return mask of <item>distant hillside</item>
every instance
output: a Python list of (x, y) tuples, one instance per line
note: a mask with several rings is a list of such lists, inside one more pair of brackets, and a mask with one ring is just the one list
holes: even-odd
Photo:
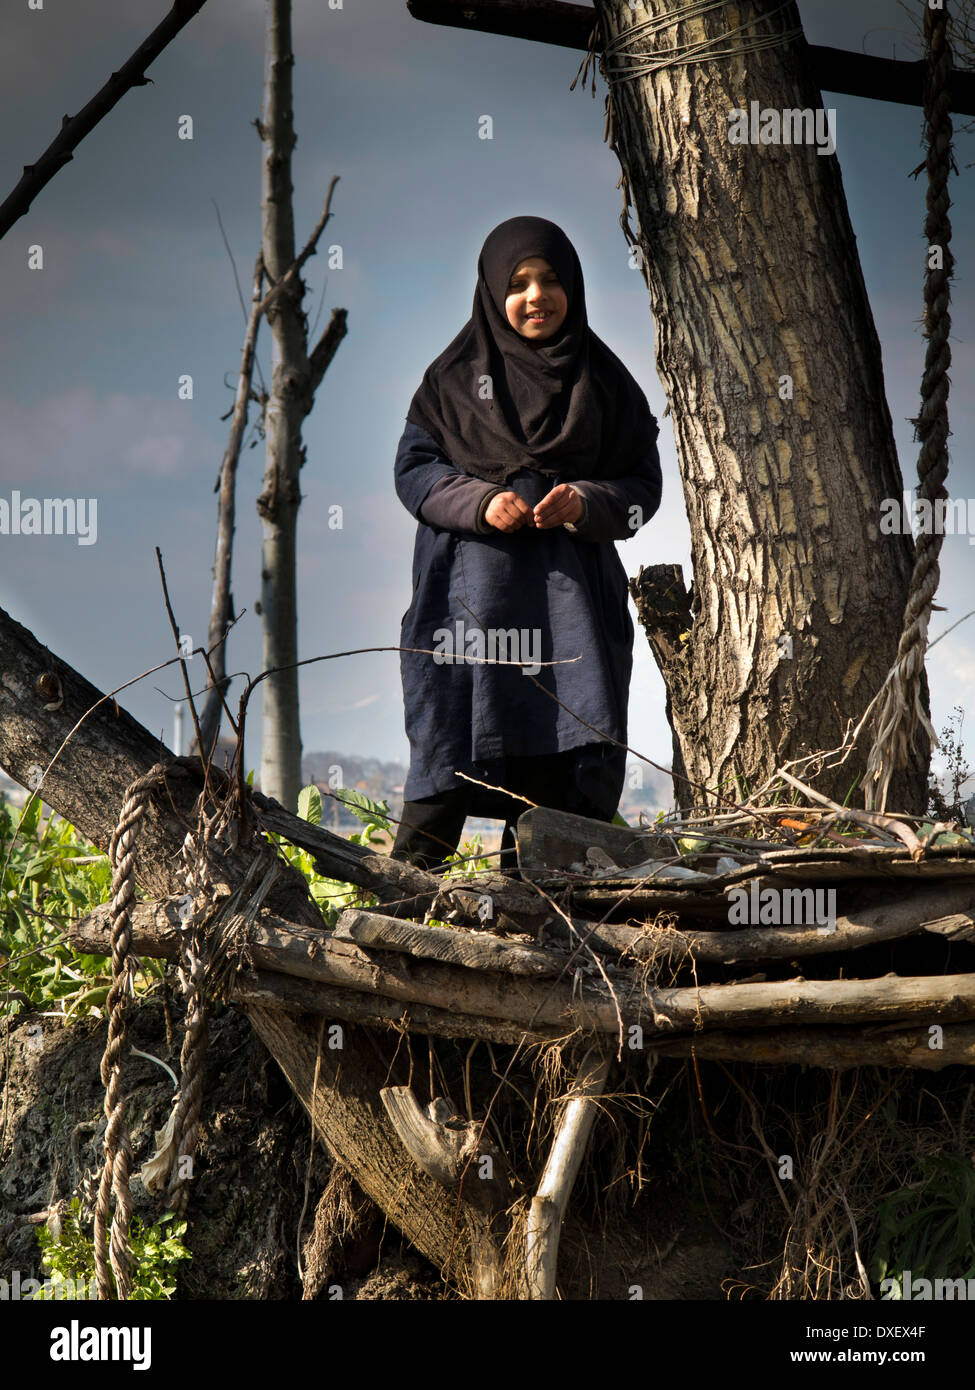
[[(304, 754), (302, 762), (303, 782), (313, 782), (323, 791), (323, 822), (339, 833), (347, 833), (358, 828), (360, 821), (325, 792), (343, 787), (357, 789), (380, 803), (385, 800), (393, 816), (398, 817), (402, 810), (404, 784), (408, 769), (403, 764), (329, 750)], [(671, 777), (645, 764), (632, 761), (627, 765), (627, 775), (621, 799), (620, 812), (628, 822), (635, 825), (641, 811), (651, 818), (661, 809), (670, 809), (673, 801)], [(484, 821), (470, 821), (467, 834), (480, 828), (486, 831), (491, 823)]]
[(378, 802), (386, 801), (392, 814), (398, 817), (402, 808), (403, 788), (408, 769), (401, 763), (328, 750), (305, 753), (302, 759), (302, 778), (304, 784), (315, 783), (323, 793), (323, 823), (338, 833), (347, 833), (358, 828), (361, 824), (355, 816), (326, 793), (344, 787), (358, 790)]

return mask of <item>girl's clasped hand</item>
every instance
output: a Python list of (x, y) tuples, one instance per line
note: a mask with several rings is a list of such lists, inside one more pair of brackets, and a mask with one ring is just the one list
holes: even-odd
[(485, 520), (497, 529), (509, 533), (528, 525), (543, 529), (576, 522), (583, 514), (583, 504), (578, 494), (567, 484), (559, 484), (553, 489), (532, 509), (516, 492), (508, 491), (497, 494), (492, 498), (484, 514)]

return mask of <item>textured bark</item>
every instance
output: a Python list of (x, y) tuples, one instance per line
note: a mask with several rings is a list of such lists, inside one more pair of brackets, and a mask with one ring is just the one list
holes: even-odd
[[(346, 1026), (341, 1050), (317, 1045), (318, 1022), (305, 1017), (292, 1020), (280, 1011), (251, 1005), (247, 1015), (316, 1124), (331, 1154), (353, 1174), (357, 1182), (417, 1248), (434, 1261), (464, 1292), (473, 1293), (481, 1252), (490, 1239), (491, 1218), (475, 1210), (418, 1168), (397, 1136), (380, 1099), (380, 1091), (391, 1082), (389, 1065), (366, 1030)], [(316, 1061), (320, 1072), (315, 1085)]]
[[(296, 524), (300, 501), (299, 472), (302, 460), (301, 426), (306, 412), (307, 348), (301, 318), (302, 283), (297, 279), (266, 311), (272, 334), (272, 376), (266, 414), (266, 470), (258, 510), (264, 524), (261, 583), (264, 669), (276, 670), (263, 684), (261, 789), (290, 810), (296, 809), (301, 782), (301, 746), (298, 699), (296, 581)], [(292, 104), (291, 0), (268, 0), (262, 133), (263, 149), (262, 182), (263, 258), (272, 285), (284, 276), (296, 257), (292, 203), (291, 156), (295, 141)]]
[[(764, 780), (784, 761), (837, 745), (880, 687), (895, 655), (913, 557), (911, 536), (880, 536), (880, 502), (904, 492), (883, 385), (880, 349), (861, 273), (837, 160), (812, 145), (730, 144), (728, 114), (731, 110), (822, 108), (803, 40), (739, 56), (675, 66), (612, 85), (615, 146), (639, 216), (641, 260), (656, 325), (656, 361), (674, 423), (693, 555), (692, 627), (680, 650), (660, 661), (687, 775), (698, 788), (677, 787), (681, 804), (709, 802)], [(734, 24), (765, 15), (757, 27), (719, 45), (738, 48), (757, 35), (785, 32), (800, 23), (794, 5), (774, 14), (773, 0), (747, 0), (665, 29), (655, 51), (719, 35)], [(891, 790), (892, 809), (923, 809), (928, 750), (926, 744)], [(859, 748), (840, 769), (823, 773), (816, 786), (842, 800), (864, 766), (867, 750)], [(604, 44), (638, 19), (626, 0), (596, 0)], [(646, 0), (646, 14), (658, 17), (672, 7), (664, 0)], [(781, 399), (785, 376), (791, 378), (794, 399)], [(792, 642), (791, 659), (781, 653), (779, 637)], [(650, 51), (639, 37), (629, 47)]]

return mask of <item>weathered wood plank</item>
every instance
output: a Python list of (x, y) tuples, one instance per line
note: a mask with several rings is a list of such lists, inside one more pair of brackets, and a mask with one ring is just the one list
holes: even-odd
[(255, 1004), (263, 1008), (283, 1010), (292, 1014), (313, 1014), (328, 1021), (347, 1021), (387, 1031), (409, 1032), (457, 1039), (477, 1039), (509, 1045), (544, 1043), (567, 1037), (564, 1029), (534, 1025), (528, 1029), (505, 1021), (417, 1004), (407, 1004), (377, 995), (360, 993), (277, 973), (256, 971), (237, 978), (230, 1002), (246, 1009)]
[(517, 820), (517, 843), (519, 868), (526, 873), (544, 872), (550, 874), (585, 861), (588, 847), (604, 851), (621, 868), (637, 864), (657, 855), (673, 856), (674, 852), (672, 840), (644, 832), (546, 807), (536, 807), (523, 813)]
[(557, 1260), (562, 1225), (571, 1191), (583, 1159), (596, 1113), (593, 1098), (603, 1094), (610, 1069), (610, 1061), (593, 1048), (584, 1056), (556, 1123), (555, 1134), (537, 1189), (530, 1206), (525, 1229), (525, 1275), (530, 1297), (534, 1300), (553, 1300), (556, 1295)]
[(975, 884), (953, 884), (948, 883), (910, 891), (899, 901), (863, 908), (835, 918), (835, 930), (821, 933), (815, 925), (762, 927), (752, 927), (726, 932), (653, 927), (638, 935), (630, 950), (639, 959), (654, 959), (664, 955), (676, 958), (691, 953), (696, 961), (707, 963), (732, 963), (737, 961), (783, 959), (856, 950), (925, 931), (940, 932), (962, 942), (975, 935), (967, 913), (975, 908)]
[(564, 958), (555, 953), (469, 930), (425, 926), (357, 909), (348, 909), (340, 915), (333, 934), (335, 940), (347, 940), (361, 946), (405, 953), (418, 958), (436, 960), (473, 969), (492, 970), (538, 978), (558, 976), (564, 965)]
[[(695, 1055), (702, 1060), (738, 1061), (772, 1065), (800, 1064), (836, 1070), (864, 1066), (907, 1067), (936, 1071), (950, 1065), (975, 1065), (975, 1024), (953, 1024), (943, 1029), (941, 1049), (931, 1047), (932, 1035), (925, 1023), (903, 1031), (894, 1027), (800, 1028), (754, 1031), (719, 1030), (667, 1039), (657, 1035), (643, 1044), (657, 1055), (674, 1058)], [(542, 1043), (560, 1036), (558, 1029), (519, 1029), (516, 1025), (419, 1006), (404, 1006), (377, 996), (360, 995), (284, 976), (259, 973), (256, 982), (249, 977), (238, 984), (240, 999), (270, 1008), (322, 1014), (329, 1020), (349, 1020), (379, 1027), (405, 1027), (422, 1034), (460, 1038), (477, 1037), (501, 1043)]]

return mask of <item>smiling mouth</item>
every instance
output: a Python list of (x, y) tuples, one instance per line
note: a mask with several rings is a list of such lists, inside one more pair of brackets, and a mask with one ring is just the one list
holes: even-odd
[(552, 316), (552, 311), (541, 311), (527, 315), (525, 319), (529, 322), (543, 322)]

